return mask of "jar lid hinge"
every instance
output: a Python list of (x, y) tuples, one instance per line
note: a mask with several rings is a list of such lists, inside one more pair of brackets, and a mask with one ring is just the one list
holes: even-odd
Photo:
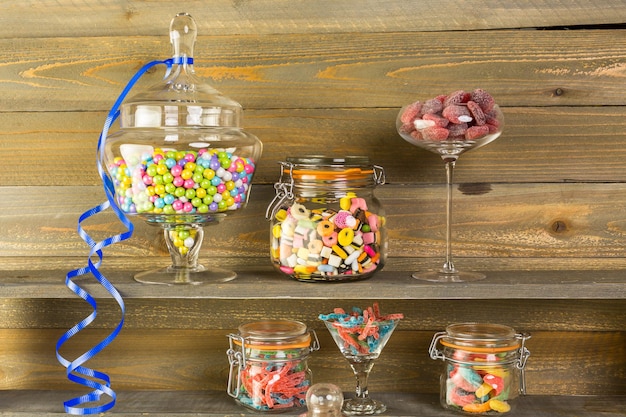
[[(287, 200), (293, 199), (294, 195), (293, 192), (294, 182), (292, 173), (293, 171), (293, 163), (280, 162), (281, 165), (279, 181), (274, 184), (276, 195), (267, 207), (265, 216), (268, 221), (275, 216), (277, 209), (281, 207), (283, 202)], [(289, 171), (289, 183), (284, 182), (284, 173), (286, 167)]]
[[(245, 349), (239, 350), (234, 348), (233, 341), (236, 339), (243, 345), (244, 340), (242, 336), (232, 334), (228, 334), (229, 342), (229, 349), (227, 350), (227, 354), (229, 362), (229, 373), (227, 387), (227, 393), (234, 398), (238, 398), (241, 385), (241, 370), (245, 365), (246, 361), (245, 354)], [(236, 371), (236, 383), (234, 380), (234, 375)]]

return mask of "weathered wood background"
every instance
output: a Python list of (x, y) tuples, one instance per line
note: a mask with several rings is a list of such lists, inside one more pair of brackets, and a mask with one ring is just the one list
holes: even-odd
[[(159, 230), (139, 223), (132, 239), (105, 250), (106, 264), (118, 282), (130, 289), (127, 327), (118, 341), (95, 360), (123, 390), (224, 390), (226, 335), (240, 323), (259, 318), (291, 315), (318, 328), (323, 348), (310, 362), (315, 373), (350, 390), (353, 384), (348, 368), (337, 367), (334, 346), (314, 320), (317, 314), (335, 306), (370, 302), (382, 295), (386, 310), (403, 311), (409, 318), (390, 343), (384, 360), (371, 375), (377, 391), (436, 393), (439, 367), (424, 354), (433, 332), (456, 320), (496, 320), (532, 332), (529, 394), (626, 394), (626, 278), (619, 273), (626, 267), (626, 49), (626, 1), (580, 2), (563, 1), (335, 0), (132, 1), (106, 0), (39, 2), (1, 0), (0, 5), (0, 307), (0, 390), (73, 389), (53, 354), (57, 338), (89, 310), (62, 288), (66, 271), (83, 265), (88, 250), (76, 232), (77, 217), (105, 199), (95, 166), (95, 146), (106, 114), (130, 76), (148, 61), (170, 57), (169, 22), (177, 12), (188, 11), (199, 25), (194, 64), (200, 77), (245, 107), (244, 127), (264, 141), (264, 148), (247, 210), (206, 232), (201, 257), (261, 276), (260, 281), (243, 280), (227, 295), (171, 295), (161, 298), (129, 280), (130, 272), (169, 262)], [(278, 160), (322, 150), (329, 155), (363, 154), (385, 168), (387, 183), (376, 192), (388, 211), (389, 257), (384, 276), (373, 278), (363, 287), (342, 284), (326, 297), (320, 287), (285, 281), (294, 297), (273, 301), (270, 285), (283, 279), (268, 270), (269, 227), (263, 217), (278, 178)], [(396, 134), (394, 122), (399, 108), (410, 101), (477, 86), (492, 92), (503, 109), (507, 126), (498, 141), (462, 157), (457, 164), (454, 215), (454, 248), (459, 266), (496, 272), (508, 282), (469, 288), (467, 298), (425, 286), (430, 295), (402, 291), (412, 270), (438, 267), (444, 250), (444, 169), (438, 157), (408, 145)], [(79, 354), (116, 322), (115, 303), (103, 299), (101, 321), (71, 348)], [(516, 293), (516, 274), (530, 271), (554, 291), (533, 290), (529, 301)], [(101, 214), (85, 225), (95, 238), (108, 236), (121, 229), (113, 214)], [(607, 279), (612, 289), (605, 299), (586, 296)], [(158, 82), (164, 74), (160, 68), (143, 77), (136, 89)], [(580, 280), (567, 280), (570, 271), (585, 271)], [(383, 277), (393, 284), (376, 290)]]

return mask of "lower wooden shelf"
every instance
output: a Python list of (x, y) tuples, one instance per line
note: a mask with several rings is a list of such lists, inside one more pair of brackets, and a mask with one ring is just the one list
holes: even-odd
[[(200, 417), (228, 417), (252, 415), (261, 415), (237, 405), (225, 392), (206, 391), (128, 391), (118, 393), (117, 402), (109, 414), (127, 417), (169, 417), (173, 415)], [(515, 410), (509, 415), (517, 417), (544, 417), (562, 415), (581, 417), (626, 417), (626, 396), (536, 396), (530, 395), (516, 399)], [(65, 414), (62, 402), (82, 394), (66, 391), (41, 391), (9, 390), (0, 392), (0, 417), (50, 417)], [(370, 393), (375, 398), (381, 400), (388, 405), (388, 411), (383, 415), (392, 417), (425, 416), (435, 417), (456, 416), (461, 414), (445, 410), (440, 406), (437, 394), (428, 394)], [(279, 414), (289, 416), (297, 416), (307, 411), (303, 409), (296, 412)]]
[[(308, 299), (403, 299), (407, 300), (444, 299), (583, 299), (626, 300), (626, 276), (622, 270), (535, 270), (531, 271), (519, 270), (514, 271), (481, 269), (488, 277), (482, 281), (459, 283), (455, 282), (437, 283), (417, 280), (411, 277), (411, 270), (398, 270), (387, 267), (369, 279), (363, 281), (326, 283), (302, 283), (277, 273), (265, 260), (256, 260), (251, 265), (233, 267), (237, 272), (237, 279), (228, 282), (203, 285), (147, 285), (136, 282), (132, 276), (138, 271), (128, 269), (127, 265), (107, 270), (105, 275), (126, 299), (234, 299), (281, 300), (299, 298)], [(0, 265), (2, 280), (0, 284), (0, 298), (76, 298), (63, 283), (67, 268), (58, 267), (53, 269), (3, 270)], [(91, 275), (87, 274), (73, 280), (96, 297), (111, 297)]]

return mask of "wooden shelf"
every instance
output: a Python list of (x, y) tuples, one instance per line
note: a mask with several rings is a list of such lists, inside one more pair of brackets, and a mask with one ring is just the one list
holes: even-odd
[[(136, 391), (118, 393), (117, 402), (110, 414), (126, 417), (164, 417), (174, 415), (200, 417), (222, 417), (252, 415), (260, 415), (237, 405), (225, 392), (187, 391)], [(579, 417), (589, 417), (601, 415), (605, 417), (626, 417), (626, 396), (527, 396), (516, 399), (514, 413), (515, 417), (552, 417), (558, 415), (575, 415)], [(64, 414), (63, 402), (81, 393), (72, 393), (56, 391), (0, 391), (0, 417), (50, 417)], [(439, 417), (461, 415), (443, 409), (439, 403), (438, 396), (434, 394), (419, 395), (407, 394), (377, 393), (373, 392), (372, 396), (388, 404), (388, 410), (384, 415), (392, 417), (424, 416)], [(305, 409), (280, 415), (293, 416), (303, 413)]]
[[(401, 399), (408, 393), (432, 393), (440, 372), (439, 364), (429, 358), (426, 350), (434, 332), (443, 330), (448, 323), (471, 320), (490, 322), (496, 320), (533, 335), (529, 365), (529, 393), (550, 399), (560, 394), (621, 395), (626, 382), (623, 376), (626, 311), (626, 276), (618, 270), (574, 271), (487, 271), (487, 278), (480, 282), (439, 284), (412, 279), (409, 271), (385, 270), (368, 280), (346, 283), (302, 283), (279, 275), (269, 266), (248, 260), (235, 280), (225, 283), (194, 286), (161, 286), (136, 283), (127, 265), (109, 266), (106, 277), (118, 288), (126, 303), (124, 331), (106, 353), (98, 356), (99, 368), (113, 372), (120, 391), (149, 390), (218, 392), (227, 377), (226, 335), (242, 323), (274, 317), (287, 317), (304, 322), (319, 333), (322, 349), (311, 359), (315, 374), (346, 389), (352, 385), (352, 374), (336, 367), (337, 353), (317, 316), (336, 307), (366, 306), (379, 300), (384, 311), (405, 313), (405, 319), (390, 344), (384, 361), (377, 365), (379, 372), (376, 384), (380, 392), (397, 392)], [(64, 285), (65, 268), (59, 265), (46, 270), (4, 270), (0, 291), (1, 335), (4, 341), (0, 365), (15, 370), (8, 374), (3, 387), (19, 396), (27, 395), (23, 390), (55, 386), (60, 391), (49, 395), (62, 396), (75, 387), (66, 381), (62, 369), (50, 351), (61, 335), (90, 313), (89, 306)], [(72, 357), (82, 354), (105, 336), (120, 320), (120, 310), (115, 301), (90, 275), (76, 279), (98, 300), (98, 319), (67, 346)], [(578, 374), (589, 373), (589, 379), (579, 379)], [(543, 399), (539, 408), (554, 401)]]
[[(130, 299), (186, 299), (344, 299), (348, 298), (373, 299), (438, 300), (471, 299), (588, 299), (620, 300), (626, 299), (626, 275), (620, 270), (595, 271), (486, 271), (487, 278), (481, 281), (469, 283), (432, 283), (412, 279), (410, 271), (382, 271), (368, 280), (339, 283), (303, 283), (281, 276), (269, 267), (259, 266), (238, 271), (238, 276), (235, 280), (224, 283), (194, 286), (143, 285), (132, 279), (133, 271), (127, 270), (103, 271), (124, 297)], [(65, 270), (37, 270), (33, 271), (3, 271), (3, 280), (0, 289), (0, 298), (74, 298), (64, 285)], [(89, 274), (76, 280), (95, 296), (106, 296), (106, 292)]]

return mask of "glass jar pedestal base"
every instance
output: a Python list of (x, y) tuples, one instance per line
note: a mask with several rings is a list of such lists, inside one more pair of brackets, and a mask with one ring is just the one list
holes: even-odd
[(198, 256), (203, 240), (204, 230), (201, 224), (173, 224), (162, 224), (164, 231), (164, 238), (172, 260), (172, 265), (166, 267), (139, 273), (134, 276), (135, 280), (141, 283), (148, 284), (175, 285), (196, 285), (227, 282), (237, 277), (236, 272), (230, 270), (213, 267), (206, 267), (198, 263)]
[(170, 266), (149, 271), (142, 272), (135, 275), (134, 279), (138, 282), (145, 284), (170, 285), (197, 285), (227, 282), (233, 280), (237, 276), (236, 272), (230, 270), (218, 268), (206, 268), (201, 265), (195, 268), (178, 267)]
[(485, 274), (478, 272), (463, 271), (447, 272), (442, 270), (438, 271), (418, 272), (412, 273), (412, 277), (419, 280), (434, 282), (439, 282), (443, 283), (448, 282), (467, 282), (478, 281), (487, 278)]

